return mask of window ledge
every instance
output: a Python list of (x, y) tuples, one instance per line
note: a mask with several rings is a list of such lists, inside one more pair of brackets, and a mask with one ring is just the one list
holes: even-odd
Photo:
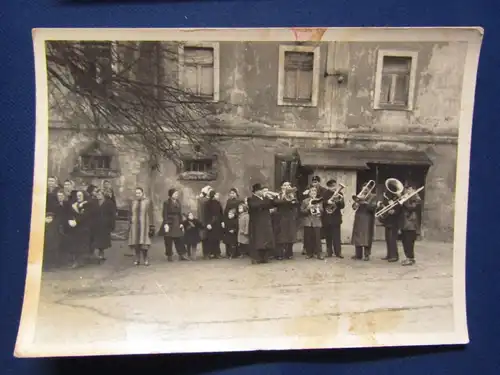
[(183, 172), (178, 175), (179, 180), (192, 181), (213, 181), (217, 179), (217, 173), (215, 172)]
[(73, 178), (74, 177), (94, 177), (111, 178), (115, 178), (120, 176), (120, 174), (118, 170), (111, 170), (113, 169), (105, 170), (84, 170), (79, 168), (75, 168), (72, 173)]
[(373, 107), (374, 110), (383, 110), (396, 111), (411, 112), (414, 110), (407, 106), (389, 105), (391, 104), (385, 105), (379, 105)]
[(317, 103), (315, 103), (311, 101), (303, 101), (305, 102), (295, 101), (283, 100), (279, 100), (278, 105), (284, 107), (284, 106), (303, 107), (317, 107)]

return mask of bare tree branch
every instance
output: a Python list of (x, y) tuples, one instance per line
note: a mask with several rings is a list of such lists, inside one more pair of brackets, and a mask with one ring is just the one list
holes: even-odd
[(105, 134), (113, 134), (121, 136), (127, 143), (128, 147), (145, 150), (155, 160), (160, 157), (166, 157), (177, 163), (180, 159), (178, 139), (188, 140), (191, 144), (206, 148), (206, 131), (214, 126), (210, 119), (217, 109), (210, 97), (204, 97), (185, 89), (179, 85), (178, 43), (148, 42), (122, 42), (114, 44), (110, 42), (72, 42), (50, 41), (46, 45), (50, 111), (53, 111), (76, 131), (92, 131), (98, 135)]

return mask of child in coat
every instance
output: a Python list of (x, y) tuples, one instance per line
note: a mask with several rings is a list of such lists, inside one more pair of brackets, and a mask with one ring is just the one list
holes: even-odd
[(238, 241), (238, 219), (236, 216), (236, 210), (231, 210), (227, 213), (227, 217), (225, 221), (224, 232), (224, 241), (226, 248), (226, 254), (229, 259), (235, 258), (239, 256), (237, 247)]
[(186, 247), (187, 251), (187, 255), (190, 257), (196, 257), (196, 251), (198, 243), (201, 241), (201, 231), (203, 226), (199, 220), (195, 218), (193, 213), (191, 211), (183, 222), (184, 234), (184, 243)]
[(238, 214), (238, 251), (241, 256), (249, 255), (249, 251), (248, 247), (249, 245), (249, 220), (248, 207), (244, 204), (240, 204), (238, 207), (239, 216)]

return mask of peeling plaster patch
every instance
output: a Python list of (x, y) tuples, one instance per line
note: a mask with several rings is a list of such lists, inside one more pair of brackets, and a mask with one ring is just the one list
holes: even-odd
[(356, 97), (359, 98), (363, 98), (370, 97), (370, 93), (367, 88), (362, 88), (356, 92)]

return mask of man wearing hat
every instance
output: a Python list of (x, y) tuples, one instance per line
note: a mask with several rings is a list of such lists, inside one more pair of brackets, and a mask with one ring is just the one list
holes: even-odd
[(336, 257), (343, 258), (341, 251), (341, 234), (342, 214), (341, 210), (345, 207), (344, 195), (340, 191), (337, 198), (333, 198), (332, 205), (329, 202), (335, 192), (337, 185), (337, 181), (334, 179), (330, 179), (327, 183), (327, 188), (325, 194), (323, 203), (324, 205), (324, 210), (323, 225), (326, 242), (327, 252), (327, 256), (332, 257), (334, 253)]
[(252, 195), (247, 200), (249, 216), (249, 227), (250, 249), (252, 256), (252, 264), (262, 263), (266, 263), (269, 261), (269, 257), (274, 245), (274, 236), (270, 209), (276, 206), (274, 200), (265, 194), (265, 188), (262, 184), (258, 183), (252, 186)]

